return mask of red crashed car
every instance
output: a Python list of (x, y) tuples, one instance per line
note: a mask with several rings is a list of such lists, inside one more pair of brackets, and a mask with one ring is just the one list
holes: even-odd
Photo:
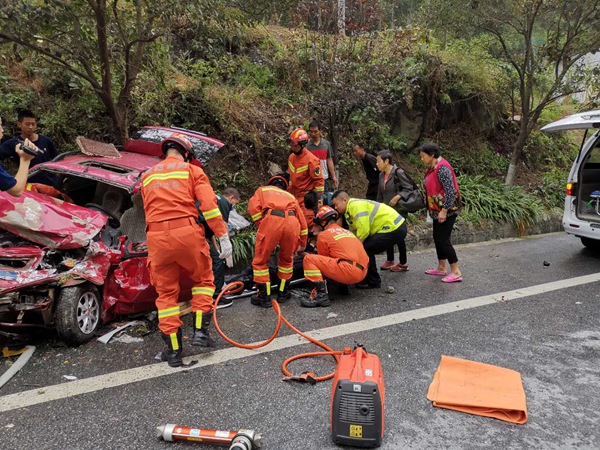
[[(51, 162), (40, 164), (31, 169), (30, 175), (43, 171), (53, 173), (59, 180), (58, 189), (62, 195), (55, 197), (28, 190), (18, 199), (0, 191), (0, 331), (7, 333), (22, 333), (34, 327), (55, 327), (60, 337), (69, 344), (78, 345), (93, 338), (100, 324), (118, 316), (153, 311), (156, 292), (150, 284), (146, 263), (145, 219), (141, 197), (137, 192), (143, 172), (158, 162), (161, 154), (160, 143), (173, 132), (182, 132), (192, 141), (198, 161), (205, 163), (223, 146), (222, 142), (193, 131), (164, 127), (146, 127), (133, 135), (121, 152), (115, 152), (110, 156), (92, 156), (79, 152), (63, 153)], [(191, 298), (191, 279), (182, 281), (181, 302)]]

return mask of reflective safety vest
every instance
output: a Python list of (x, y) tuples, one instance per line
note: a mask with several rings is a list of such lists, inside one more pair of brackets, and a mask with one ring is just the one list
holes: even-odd
[(370, 200), (362, 200), (350, 198), (347, 204), (345, 217), (350, 228), (356, 235), (361, 240), (378, 233), (388, 233), (397, 229), (404, 223), (405, 219), (390, 206)]

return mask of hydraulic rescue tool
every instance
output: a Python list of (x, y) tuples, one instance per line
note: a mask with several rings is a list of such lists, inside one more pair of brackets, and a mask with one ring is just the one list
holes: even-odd
[(340, 357), (332, 385), (331, 402), (331, 431), (333, 441), (337, 444), (359, 447), (379, 447), (383, 436), (384, 428), (384, 400), (385, 390), (382, 367), (379, 359), (376, 355), (367, 353), (363, 346), (359, 344), (353, 350), (346, 348)]
[[(220, 328), (216, 313), (217, 306), (222, 296), (240, 290), (243, 285), (240, 281), (225, 285), (214, 306), (214, 325), (221, 337), (234, 346), (250, 349), (264, 347), (274, 340), (280, 329), (282, 322), (293, 331), (325, 351), (301, 354), (290, 357), (282, 363), (283, 381), (297, 381), (312, 384), (334, 378), (331, 399), (331, 430), (333, 440), (336, 444), (360, 447), (380, 447), (384, 431), (384, 402), (385, 390), (382, 367), (379, 358), (374, 354), (369, 354), (360, 343), (353, 349), (347, 348), (342, 351), (335, 351), (324, 343), (302, 332), (289, 323), (283, 315), (276, 300), (271, 301), (277, 317), (277, 324), (273, 333), (266, 341), (254, 344), (243, 344), (230, 339)], [(337, 361), (336, 372), (318, 377), (308, 370), (296, 377), (287, 368), (288, 364), (299, 359), (316, 356), (331, 356)]]
[(210, 444), (230, 445), (229, 450), (249, 450), (260, 449), (262, 446), (262, 436), (253, 430), (242, 429), (238, 431), (228, 431), (198, 428), (194, 428), (172, 424), (168, 424), (157, 427), (157, 437), (169, 442), (177, 441), (181, 440), (199, 442)]

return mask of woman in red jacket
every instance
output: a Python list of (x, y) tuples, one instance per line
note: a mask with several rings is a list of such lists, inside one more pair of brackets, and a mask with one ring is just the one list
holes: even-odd
[[(427, 206), (429, 213), (433, 220), (433, 234), (438, 260), (438, 265), (436, 269), (425, 270), (425, 274), (443, 276), (442, 281), (447, 283), (458, 282), (462, 281), (462, 275), (458, 266), (458, 259), (451, 241), (451, 235), (460, 207), (460, 195), (458, 183), (454, 171), (448, 162), (442, 156), (438, 145), (430, 142), (419, 147), (420, 158), (427, 167), (424, 177), (424, 183), (427, 199)], [(450, 264), (451, 274), (447, 273), (446, 260)]]

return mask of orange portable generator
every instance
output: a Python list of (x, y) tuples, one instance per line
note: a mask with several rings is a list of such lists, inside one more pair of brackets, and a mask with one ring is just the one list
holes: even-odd
[(333, 441), (339, 445), (346, 445), (358, 447), (379, 447), (384, 433), (384, 401), (385, 391), (382, 368), (378, 356), (367, 353), (363, 346), (359, 344), (353, 350), (346, 348), (339, 359), (332, 386), (331, 405), (331, 429)]

